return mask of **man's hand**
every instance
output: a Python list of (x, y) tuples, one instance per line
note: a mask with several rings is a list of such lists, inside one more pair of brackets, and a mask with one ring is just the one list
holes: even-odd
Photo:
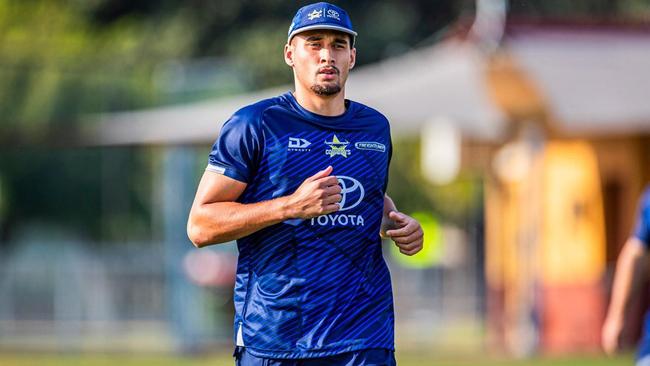
[(382, 225), (382, 236), (391, 238), (400, 249), (400, 252), (410, 256), (415, 254), (421, 250), (423, 246), (423, 231), (419, 222), (413, 218), (398, 211), (390, 211), (387, 218)]
[(327, 168), (304, 180), (295, 192), (287, 197), (285, 209), (286, 208), (289, 217), (305, 219), (327, 214), (338, 211), (340, 208), (339, 202), (343, 199), (341, 193), (342, 189), (338, 183), (336, 176), (330, 176), (333, 170), (332, 166), (328, 166)]
[(601, 337), (602, 346), (605, 353), (609, 355), (613, 355), (620, 350), (620, 341), (623, 328), (623, 324), (621, 320), (611, 316), (608, 316), (605, 321), (603, 327)]

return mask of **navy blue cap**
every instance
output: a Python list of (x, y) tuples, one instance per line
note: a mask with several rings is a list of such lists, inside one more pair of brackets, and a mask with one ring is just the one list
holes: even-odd
[(326, 2), (320, 2), (304, 6), (299, 9), (293, 19), (288, 32), (288, 43), (291, 41), (292, 37), (301, 32), (317, 29), (327, 29), (340, 31), (352, 35), (352, 45), (354, 42), (354, 37), (358, 34), (353, 30), (351, 21), (346, 11), (341, 8)]

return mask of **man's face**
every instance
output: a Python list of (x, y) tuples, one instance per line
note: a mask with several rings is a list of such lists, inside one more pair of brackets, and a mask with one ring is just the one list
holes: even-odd
[(343, 32), (324, 30), (314, 30), (300, 33), (293, 37), (290, 44), (285, 47), (285, 60), (289, 66), (293, 67), (296, 80), (306, 88), (321, 96), (332, 96), (338, 94), (344, 86), (350, 69), (354, 66), (356, 51), (350, 44), (350, 36)]

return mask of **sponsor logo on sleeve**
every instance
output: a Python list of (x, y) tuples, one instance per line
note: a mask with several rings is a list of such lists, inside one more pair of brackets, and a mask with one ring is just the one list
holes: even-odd
[(226, 169), (224, 167), (211, 164), (207, 164), (209, 165), (206, 168), (206, 170), (214, 172), (221, 174), (224, 174)]
[(307, 139), (301, 138), (289, 137), (288, 144), (288, 151), (311, 151), (308, 147), (312, 144)]

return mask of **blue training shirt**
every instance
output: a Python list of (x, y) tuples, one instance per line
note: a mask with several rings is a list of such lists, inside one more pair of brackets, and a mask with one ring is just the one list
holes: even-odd
[(633, 235), (641, 241), (645, 246), (647, 250), (650, 246), (650, 185), (645, 191), (641, 197), (639, 204), (636, 226)]
[(330, 165), (342, 188), (341, 208), (337, 212), (306, 220), (295, 219), (271, 226), (237, 240), (239, 256), (234, 295), (235, 311), (235, 345), (247, 347), (247, 352), (259, 357), (280, 358), (300, 358), (323, 357), (351, 351), (375, 348), (394, 349), (394, 326), (393, 303), (390, 275), (382, 254), (381, 240), (379, 234), (392, 147), (388, 120), (382, 114), (362, 104), (346, 100), (346, 111), (342, 116), (330, 117), (314, 114), (301, 107), (290, 92), (281, 96), (261, 101), (237, 111), (224, 125), (209, 157), (208, 169), (246, 183), (247, 187), (237, 202), (252, 203), (292, 194), (304, 180)]

